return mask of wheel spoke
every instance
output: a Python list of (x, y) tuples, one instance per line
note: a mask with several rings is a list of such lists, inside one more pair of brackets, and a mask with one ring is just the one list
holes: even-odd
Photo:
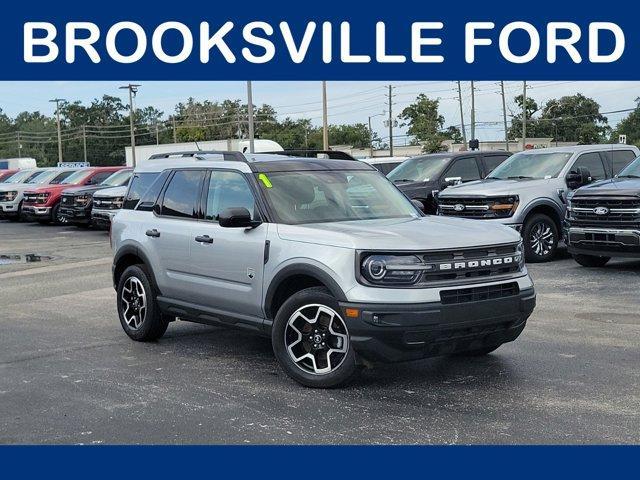
[(122, 309), (122, 314), (125, 322), (131, 329), (136, 330), (140, 328), (145, 320), (147, 309), (147, 301), (145, 289), (141, 281), (137, 278), (132, 276), (128, 278), (123, 286), (120, 298)]

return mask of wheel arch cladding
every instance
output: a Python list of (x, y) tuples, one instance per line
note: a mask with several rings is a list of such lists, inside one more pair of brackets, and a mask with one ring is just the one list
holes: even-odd
[(134, 245), (128, 245), (123, 247), (119, 250), (114, 258), (113, 267), (113, 276), (114, 288), (117, 288), (122, 274), (127, 268), (133, 265), (141, 265), (145, 266), (148, 273), (149, 273), (152, 286), (158, 293), (160, 293), (155, 279), (155, 275), (150, 266), (151, 265), (144, 253)]
[(562, 235), (562, 215), (559, 211), (559, 207), (552, 202), (540, 201), (542, 202), (537, 202), (528, 207), (523, 224), (527, 222), (529, 218), (536, 214), (542, 214), (546, 215), (551, 218), (554, 222), (558, 230), (559, 235)]
[(265, 298), (265, 313), (267, 318), (273, 319), (284, 302), (292, 295), (307, 288), (319, 286), (327, 288), (332, 295), (339, 301), (346, 301), (346, 297), (342, 289), (336, 281), (326, 272), (315, 266), (300, 264), (302, 265), (291, 265), (284, 268), (275, 275), (268, 288)]

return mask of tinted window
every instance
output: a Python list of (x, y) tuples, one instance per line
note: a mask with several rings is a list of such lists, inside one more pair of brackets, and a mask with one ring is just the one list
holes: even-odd
[[(155, 172), (151, 173), (139, 173), (135, 174), (130, 184), (126, 199), (123, 206), (124, 209), (134, 209), (139, 201), (156, 179), (159, 174)], [(154, 201), (157, 197), (157, 193)]]
[(484, 156), (484, 160), (486, 172), (487, 176), (491, 172), (508, 158), (508, 155), (493, 155), (489, 156)]
[(605, 172), (604, 165), (601, 158), (599, 153), (595, 152), (580, 155), (577, 160), (572, 167), (572, 171), (577, 171), (577, 167), (583, 167), (588, 169), (591, 176), (594, 180), (600, 180), (608, 177)]
[(464, 183), (465, 182), (480, 179), (480, 176), (475, 158), (469, 157), (465, 158), (462, 158), (455, 160), (452, 166), (448, 170), (445, 175), (446, 178), (455, 177), (460, 177)]
[(636, 158), (636, 156), (634, 152), (630, 150), (615, 150), (612, 152), (613, 162), (612, 160), (613, 168), (613, 174), (616, 175)]
[(110, 172), (102, 172), (98, 173), (91, 178), (90, 180), (90, 184), (95, 185), (102, 183), (102, 182), (108, 178), (115, 172), (112, 171), (108, 171)]
[[(75, 173), (77, 173), (73, 170), (69, 170), (61, 173), (57, 175), (54, 179), (49, 182), (51, 184), (61, 184), (66, 182), (67, 178), (71, 176)], [(35, 183), (40, 183), (38, 178), (38, 181)]]
[(384, 163), (380, 164), (374, 165), (379, 171), (386, 175), (390, 173), (395, 167), (399, 165), (399, 163)]
[(243, 175), (237, 172), (225, 171), (212, 171), (208, 188), (206, 214), (206, 220), (217, 220), (220, 213), (227, 208), (238, 207), (245, 207), (251, 214), (254, 219), (256, 216), (255, 199), (249, 185)]
[(201, 183), (204, 176), (204, 171), (194, 170), (177, 170), (170, 180), (164, 194), (161, 210), (161, 215), (186, 218), (194, 218), (196, 215), (196, 207), (200, 192)]
[(159, 195), (165, 183), (171, 172), (169, 169), (161, 173), (163, 174), (151, 173), (144, 174), (152, 177), (152, 183), (142, 195), (136, 209), (142, 211), (152, 211), (157, 201)]

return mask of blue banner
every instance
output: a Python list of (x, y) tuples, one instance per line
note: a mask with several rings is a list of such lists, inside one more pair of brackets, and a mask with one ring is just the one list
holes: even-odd
[(639, 80), (640, 30), (637, 25), (640, 9), (639, 2), (595, 3), (544, 0), (518, 5), (497, 1), (375, 3), (359, 1), (289, 2), (217, 2), (189, 0), (173, 4), (152, 2), (54, 2), (37, 0), (25, 3), (6, 2), (3, 9), (3, 27), (0, 31), (2, 80), (103, 80), (126, 79), (149, 80), (442, 80), (546, 80)]
[(112, 479), (117, 478), (172, 478), (176, 479), (201, 478), (263, 478), (269, 476), (286, 479), (299, 477), (305, 480), (325, 480), (335, 475), (341, 478), (404, 478), (410, 475), (416, 478), (488, 478), (492, 480), (522, 478), (526, 479), (573, 478), (637, 478), (637, 459), (640, 451), (638, 447), (366, 447), (328, 447), (206, 446), (145, 446), (79, 447), (61, 446), (57, 447), (0, 447), (0, 460), (5, 478), (46, 478), (64, 474), (64, 478)]

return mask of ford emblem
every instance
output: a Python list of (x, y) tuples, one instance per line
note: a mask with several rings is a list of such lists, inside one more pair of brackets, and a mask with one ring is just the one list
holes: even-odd
[(455, 211), (460, 212), (464, 211), (465, 209), (465, 205), (461, 204), (457, 204), (453, 207)]
[(609, 213), (609, 208), (605, 207), (597, 207), (593, 210), (596, 215), (605, 215)]

